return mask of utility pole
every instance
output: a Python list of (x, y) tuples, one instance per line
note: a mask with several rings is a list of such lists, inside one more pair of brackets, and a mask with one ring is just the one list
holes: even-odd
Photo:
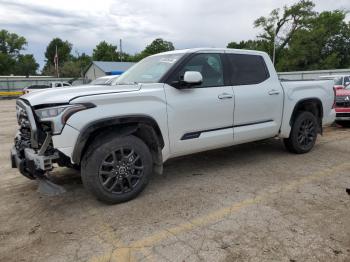
[(273, 65), (275, 65), (276, 53), (276, 42), (277, 34), (276, 36), (277, 32), (276, 34), (276, 28), (274, 32), (273, 47), (273, 60), (272, 58), (273, 62)]
[(123, 57), (122, 50), (122, 39), (120, 39), (120, 60), (122, 63), (122, 57), (123, 59), (122, 55)]

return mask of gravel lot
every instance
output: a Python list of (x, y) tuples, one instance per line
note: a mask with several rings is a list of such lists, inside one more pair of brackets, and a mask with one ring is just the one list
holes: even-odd
[(127, 203), (111, 206), (98, 202), (84, 190), (77, 172), (67, 169), (57, 169), (53, 174), (56, 181), (67, 189), (67, 193), (57, 197), (44, 197), (37, 192), (37, 183), (21, 176), (17, 170), (10, 168), (9, 153), (16, 130), (15, 100), (0, 100), (0, 261), (192, 261), (350, 261), (350, 197), (344, 190), (350, 186), (350, 130), (339, 128), (327, 128), (312, 152), (305, 155), (294, 155), (286, 152), (278, 139), (274, 139), (197, 154), (169, 161), (165, 166), (165, 176), (154, 176), (146, 190), (136, 199)]

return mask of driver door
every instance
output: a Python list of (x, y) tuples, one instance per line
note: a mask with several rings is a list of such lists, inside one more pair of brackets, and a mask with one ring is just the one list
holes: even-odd
[[(232, 145), (233, 143), (233, 124), (234, 96), (232, 86), (227, 85), (224, 76), (224, 65), (221, 53), (196, 53), (191, 56), (179, 69), (175, 71), (164, 86), (167, 102), (168, 123), (171, 157)], [(202, 84), (186, 88), (176, 87), (175, 83), (182, 81), (185, 71), (197, 71), (202, 74), (203, 80)]]

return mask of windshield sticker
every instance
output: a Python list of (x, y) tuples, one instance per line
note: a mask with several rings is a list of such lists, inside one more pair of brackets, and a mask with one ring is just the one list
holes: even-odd
[(160, 62), (166, 63), (170, 63), (171, 64), (176, 62), (177, 60), (177, 58), (162, 58), (161, 57)]

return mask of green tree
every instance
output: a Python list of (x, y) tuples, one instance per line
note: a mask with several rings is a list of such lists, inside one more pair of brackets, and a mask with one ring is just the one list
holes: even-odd
[(27, 76), (31, 75), (35, 75), (37, 70), (39, 67), (39, 65), (36, 61), (33, 55), (31, 54), (28, 54), (24, 55), (19, 55), (17, 60), (16, 63), (14, 71), (16, 75), (23, 75)]
[(58, 60), (59, 68), (61, 68), (66, 61), (70, 61), (72, 58), (71, 52), (72, 48), (72, 44), (59, 38), (53, 38), (55, 39), (51, 40), (46, 49), (45, 54), (46, 59), (46, 63), (43, 69), (43, 73), (46, 74), (50, 75), (54, 75), (54, 59), (56, 52), (56, 46), (57, 48)]
[(228, 43), (227, 48), (239, 49), (243, 49), (254, 50), (263, 51), (271, 54), (273, 46), (271, 46), (270, 42), (266, 40), (249, 40), (247, 41), (240, 41), (239, 43), (235, 42), (232, 42)]
[(8, 32), (7, 30), (1, 30), (0, 33), (0, 52), (3, 54), (9, 55), (10, 57), (15, 58), (18, 54), (19, 56), (20, 51), (24, 50), (24, 48), (27, 44), (27, 42), (25, 38), (17, 35), (18, 34)]
[(59, 74), (63, 77), (75, 77), (73, 78), (83, 77), (83, 73), (84, 71), (91, 62), (92, 61), (91, 57), (87, 55), (84, 53), (80, 54), (76, 54), (78, 55), (71, 58), (73, 59), (69, 61), (66, 61), (63, 65)]
[(346, 23), (345, 20), (346, 12), (337, 10), (329, 12), (329, 11), (321, 13), (311, 20), (309, 28), (298, 30), (292, 38), (287, 49), (284, 52), (283, 58), (280, 59), (277, 64), (277, 68), (282, 71), (299, 70), (332, 69), (350, 67), (350, 23)]
[(146, 46), (146, 47), (141, 53), (135, 54), (132, 60), (136, 62), (139, 61), (148, 56), (159, 53), (169, 51), (171, 51), (175, 49), (173, 43), (168, 41), (166, 41), (160, 38), (157, 38), (150, 44)]
[(93, 54), (92, 56), (94, 61), (119, 61), (119, 55), (117, 51), (117, 46), (115, 45), (110, 44), (105, 41), (101, 41), (93, 50)]
[(24, 50), (27, 43), (25, 38), (14, 33), (11, 33), (6, 30), (1, 30), (0, 33), (0, 75), (19, 74), (23, 75), (35, 74), (36, 70), (37, 70), (38, 66), (34, 59), (33, 55), (21, 55), (20, 52)]
[[(298, 30), (308, 28), (312, 19), (317, 14), (313, 11), (315, 4), (310, 0), (302, 0), (291, 6), (286, 6), (282, 9), (276, 9), (272, 10), (268, 17), (263, 16), (254, 21), (254, 26), (261, 29), (262, 33), (258, 35), (258, 38), (265, 40), (269, 42), (271, 47), (268, 49), (273, 50), (273, 46), (276, 38), (276, 58), (280, 56), (281, 52), (289, 43), (291, 39)], [(270, 52), (271, 57), (273, 52)]]

